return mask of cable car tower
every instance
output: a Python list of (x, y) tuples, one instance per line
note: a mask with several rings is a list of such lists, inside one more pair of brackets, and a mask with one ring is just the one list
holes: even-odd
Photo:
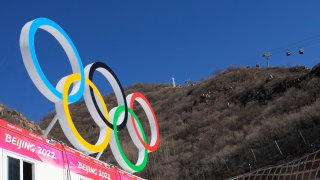
[(269, 59), (272, 55), (273, 54), (269, 51), (267, 51), (263, 53), (262, 57), (266, 59), (267, 63), (267, 67), (268, 69), (270, 65), (269, 60)]

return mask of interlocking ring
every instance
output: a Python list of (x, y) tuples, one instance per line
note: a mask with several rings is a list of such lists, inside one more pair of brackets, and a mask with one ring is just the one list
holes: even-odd
[[(122, 130), (126, 125), (127, 123), (128, 111), (127, 103), (125, 99), (125, 95), (122, 87), (120, 82), (115, 74), (111, 69), (110, 67), (105, 64), (101, 62), (95, 62), (86, 66), (85, 71), (86, 76), (92, 81), (94, 74), (94, 72), (98, 71), (99, 72), (108, 80), (115, 93), (116, 98), (119, 105), (124, 105), (125, 107), (125, 115), (122, 121), (120, 121), (121, 124), (117, 126), (117, 130)], [(114, 129), (113, 126), (109, 121), (103, 114), (100, 109), (101, 109), (98, 104), (95, 97), (93, 89), (91, 86), (86, 86), (86, 92), (87, 92), (89, 88), (90, 93), (85, 93), (85, 99), (87, 106), (88, 104), (90, 114), (96, 118), (101, 120), (106, 124), (110, 127), (108, 128)]]
[[(101, 62), (96, 62), (88, 65), (84, 68), (79, 54), (75, 46), (70, 38), (64, 30), (56, 23), (46, 18), (39, 18), (25, 24), (21, 31), (20, 40), (20, 47), (25, 67), (31, 79), (40, 92), (49, 100), (55, 104), (56, 111), (59, 122), (64, 133), (73, 146), (79, 150), (89, 154), (103, 151), (108, 145), (110, 140), (110, 146), (115, 158), (121, 167), (126, 170), (133, 173), (143, 170), (146, 165), (149, 152), (153, 152), (158, 148), (160, 140), (160, 134), (157, 120), (153, 110), (147, 98), (138, 92), (131, 94), (126, 97), (121, 84), (117, 77), (110, 67)], [(35, 34), (39, 28), (44, 30), (51, 34), (62, 46), (70, 61), (73, 73), (65, 77), (61, 78), (55, 87), (51, 84), (44, 74), (41, 68), (35, 51), (34, 44)], [(92, 144), (85, 140), (78, 131), (72, 119), (69, 109), (69, 105), (78, 101), (83, 97), (90, 114), (100, 130), (99, 137), (96, 143)], [(115, 94), (117, 100), (118, 106), (113, 108), (109, 112), (101, 94), (93, 82), (93, 76), (96, 71), (102, 74), (109, 82)], [(118, 136), (118, 131), (123, 130), (126, 126), (130, 136), (139, 152), (138, 161), (134, 164), (128, 160), (121, 146)], [(141, 105), (147, 116), (151, 131), (151, 141), (148, 145), (146, 136), (140, 121), (133, 110), (135, 100)], [(71, 85), (73, 85), (72, 91), (68, 94)]]
[(150, 152), (154, 151), (158, 148), (160, 139), (160, 134), (158, 125), (156, 117), (154, 112), (149, 102), (146, 97), (142, 94), (138, 92), (137, 92), (127, 96), (127, 102), (132, 110), (135, 108), (133, 108), (134, 104), (134, 101), (136, 101), (141, 105), (143, 109), (146, 113), (150, 126), (151, 132), (151, 140), (150, 145), (146, 144), (140, 134), (136, 124), (135, 121), (134, 116), (131, 116), (131, 122), (129, 119), (128, 124), (129, 132), (131, 136), (134, 140), (133, 142), (135, 143), (139, 143), (140, 144)]
[(71, 102), (75, 102), (79, 100), (82, 96), (84, 89), (84, 72), (81, 58), (75, 46), (70, 38), (67, 34), (59, 25), (52, 21), (46, 18), (39, 18), (34, 20), (27, 23), (22, 29), (20, 37), (20, 48), (23, 59), (24, 64), (29, 75), (31, 79), (35, 85), (44, 96), (51, 101), (54, 102), (60, 101), (62, 99), (62, 95), (49, 81), (44, 74), (40, 66), (36, 53), (34, 43), (35, 38), (35, 34), (39, 28), (44, 30), (51, 34), (60, 44), (66, 53), (71, 64), (72, 69), (73, 73), (81, 73), (81, 81), (74, 84), (69, 100)]
[[(62, 128), (70, 142), (72, 142), (74, 146), (81, 150), (91, 153), (99, 152), (105, 149), (109, 142), (111, 133), (111, 129), (108, 128), (104, 125), (98, 125), (100, 128), (100, 132), (99, 136), (98, 141), (95, 146), (86, 141), (80, 134), (76, 128), (72, 120), (68, 105), (68, 92), (69, 88), (73, 82), (80, 81), (80, 74), (73, 74), (64, 78), (58, 82), (57, 89), (62, 91), (63, 97), (62, 101), (55, 103), (56, 111)], [(102, 105), (106, 117), (109, 117), (107, 108), (102, 96), (94, 84), (86, 77), (85, 81), (96, 93)]]
[[(142, 146), (137, 144), (133, 141), (134, 143), (138, 149), (138, 159), (136, 164), (133, 164), (126, 156), (120, 144), (120, 142), (118, 136), (117, 127), (116, 125), (118, 120), (121, 115), (125, 111), (125, 107), (123, 106), (118, 106), (117, 108), (113, 108), (110, 112), (110, 113), (114, 118), (113, 122), (114, 126), (114, 129), (110, 143), (111, 149), (113, 153), (115, 158), (120, 166), (130, 171), (131, 172), (138, 172), (144, 169), (146, 165), (148, 157), (148, 150)], [(130, 109), (128, 109), (129, 113), (134, 119), (138, 124), (139, 128), (139, 132), (140, 136), (142, 136), (144, 141), (146, 142), (146, 136), (140, 121), (135, 113)], [(131, 132), (130, 135), (132, 139), (133, 140), (134, 140), (131, 135)], [(130, 129), (128, 127), (129, 131), (130, 133)]]

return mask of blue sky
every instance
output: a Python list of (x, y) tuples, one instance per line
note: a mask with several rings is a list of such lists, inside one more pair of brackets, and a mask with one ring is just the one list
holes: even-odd
[[(82, 58), (84, 66), (95, 61), (102, 61), (109, 65), (117, 74), (124, 87), (140, 82), (147, 82), (170, 83), (172, 76), (176, 78), (178, 84), (182, 84), (188, 79), (195, 81), (210, 76), (217, 70), (225, 69), (231, 66), (254, 66), (257, 62), (265, 66), (265, 62), (261, 57), (262, 51), (269, 50), (275, 53), (271, 60), (271, 66), (306, 65), (311, 67), (320, 61), (320, 1), (312, 0), (305, 1), (291, 0), (247, 0), (243, 1), (235, 0), (196, 0), (126, 1), (114, 0), (94, 1), (76, 0), (35, 1), (31, 0), (21, 1), (10, 0), (1, 2), (0, 7), (0, 69), (2, 73), (0, 80), (2, 85), (0, 97), (0, 102), (21, 112), (33, 120), (39, 120), (43, 116), (54, 110), (54, 105), (43, 96), (35, 87), (28, 76), (23, 64), (19, 48), (19, 41), (20, 31), (25, 23), (39, 17), (46, 17), (58, 23), (69, 35), (75, 44)], [(50, 81), (54, 84), (62, 77), (71, 73), (71, 69), (67, 59), (62, 49), (56, 41), (47, 33), (39, 31), (36, 36), (36, 49), (42, 67)], [(103, 79), (98, 77), (96, 82), (103, 93), (109, 92), (108, 85)], [(284, 53), (287, 48), (294, 54), (290, 57), (286, 57)], [(301, 46), (305, 51), (305, 55), (298, 55), (297, 51)]]

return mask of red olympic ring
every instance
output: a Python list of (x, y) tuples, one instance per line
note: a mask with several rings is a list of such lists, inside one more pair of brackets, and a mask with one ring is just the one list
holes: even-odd
[[(149, 109), (152, 114), (156, 131), (156, 139), (155, 141), (153, 137), (151, 140), (151, 141), (150, 145), (146, 144), (141, 136), (137, 126), (135, 120), (133, 116), (131, 116), (132, 123), (136, 134), (140, 142), (149, 152), (153, 152), (154, 151), (158, 148), (160, 140), (160, 135), (158, 123), (153, 109), (151, 105), (147, 99), (144, 95), (138, 92), (136, 92), (132, 94), (132, 95), (130, 103), (130, 109), (132, 109), (133, 111), (134, 101), (138, 98), (142, 99), (147, 105)], [(146, 113), (148, 112), (144, 109), (144, 110)], [(151, 133), (152, 131), (152, 126), (151, 128)], [(138, 101), (137, 101), (137, 102), (141, 103)], [(149, 117), (148, 118), (149, 120)]]

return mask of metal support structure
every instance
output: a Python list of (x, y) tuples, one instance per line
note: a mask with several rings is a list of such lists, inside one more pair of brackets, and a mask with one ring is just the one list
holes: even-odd
[(276, 140), (274, 142), (276, 145), (281, 155), (283, 156), (283, 154)]
[(223, 159), (224, 163), (226, 166), (229, 171), (229, 167), (225, 159)]
[(308, 146), (308, 144), (303, 135), (301, 131), (299, 129), (298, 133), (299, 131), (299, 134), (306, 146)]
[(52, 129), (54, 125), (55, 125), (58, 120), (58, 118), (56, 114), (46, 129), (43, 135), (46, 139), (49, 133)]
[(267, 51), (263, 53), (262, 57), (266, 59), (267, 63), (267, 68), (271, 67), (270, 66), (269, 58), (273, 55), (272, 54), (270, 51)]
[(205, 174), (203, 169), (202, 167), (202, 172), (203, 180), (206, 180)]
[(100, 159), (101, 155), (103, 154), (104, 150), (103, 150), (97, 154), (96, 159)]
[(250, 150), (253, 156), (255, 161), (257, 162), (256, 156), (252, 148), (250, 148)]
[(175, 82), (175, 78), (173, 76), (172, 79), (174, 89), (176, 86)]

